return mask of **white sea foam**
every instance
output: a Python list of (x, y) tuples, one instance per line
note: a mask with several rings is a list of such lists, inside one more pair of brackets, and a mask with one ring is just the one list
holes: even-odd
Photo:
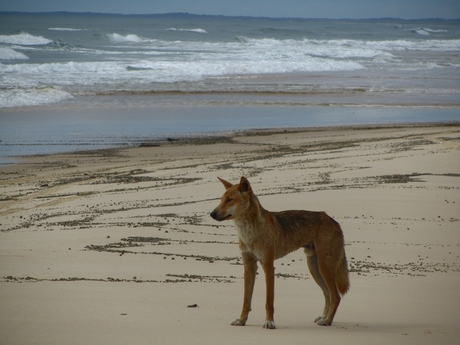
[(246, 39), (246, 44), (253, 45), (255, 49), (259, 49), (262, 54), (275, 52), (284, 56), (293, 56), (300, 60), (302, 59), (302, 55), (306, 55), (319, 57), (339, 59), (364, 58), (371, 58), (379, 56), (384, 56), (391, 57), (391, 54), (377, 47), (367, 46), (361, 42), (350, 40), (312, 40), (306, 39), (301, 41), (295, 40), (255, 39)]
[(414, 29), (413, 31), (416, 33), (420, 35), (424, 35), (427, 36), (431, 34), (427, 31), (423, 29)]
[[(56, 88), (67, 87), (77, 90), (82, 86), (86, 90), (98, 90), (122, 88), (128, 90), (156, 83), (170, 83), (202, 80), (207, 77), (221, 77), (238, 75), (249, 77), (256, 74), (265, 74), (334, 71), (349, 71), (368, 68), (369, 63), (378, 63), (381, 69), (386, 65), (391, 69), (410, 70), (440, 68), (436, 63), (403, 63), (390, 52), (401, 50), (426, 50), (437, 51), (460, 50), (460, 40), (434, 40), (414, 41), (402, 40), (380, 41), (338, 40), (300, 40), (252, 39), (246, 38), (232, 42), (207, 42), (144, 40), (136, 35), (122, 36), (114, 33), (111, 38), (134, 43), (142, 40), (142, 49), (129, 51), (84, 51), (85, 54), (110, 55), (114, 58), (95, 61), (74, 61), (65, 63), (21, 64), (0, 64), (0, 72), (11, 85), (22, 85), (26, 80), (39, 85), (50, 85)], [(48, 91), (58, 99), (63, 95), (58, 91)], [(41, 90), (34, 99), (45, 99)], [(7, 48), (11, 54), (14, 50)]]
[[(72, 46), (69, 50), (64, 43), (37, 47), (38, 36), (23, 34), (8, 36), (0, 36), (0, 40), (6, 37), (15, 44), (0, 48), (0, 59), (11, 59), (8, 63), (0, 64), (2, 95), (0, 107), (56, 102), (80, 94), (96, 94), (110, 90), (150, 90), (154, 84), (180, 82), (203, 81), (207, 78), (251, 78), (255, 75), (293, 73), (347, 71), (354, 71), (359, 69), (402, 71), (440, 69), (454, 65), (438, 62), (404, 58), (404, 51), (437, 52), (460, 51), (460, 39), (434, 40), (422, 37), (393, 40), (380, 40), (372, 41), (345, 39), (326, 40), (320, 39), (287, 39), (239, 37), (234, 41), (174, 40), (146, 38), (134, 34), (122, 35), (115, 33), (103, 36), (113, 42), (110, 48), (99, 49), (95, 44), (91, 48)], [(27, 59), (26, 55), (16, 51), (26, 52), (30, 50), (40, 51), (51, 56), (47, 63), (12, 63), (16, 59)], [(35, 46), (20, 44), (27, 37), (32, 37)], [(65, 53), (69, 62), (60, 62)], [(53, 59), (53, 55), (59, 55), (59, 59)], [(176, 31), (192, 29), (171, 29)], [(23, 39), (11, 40), (11, 37)]]
[(178, 28), (180, 29), (174, 28), (168, 28), (170, 29), (166, 29), (166, 31), (178, 31), (191, 32), (203, 34), (207, 34), (207, 31), (203, 29), (199, 28), (192, 29), (188, 29)]
[(444, 32), (448, 32), (448, 30), (438, 29), (423, 28), (423, 30), (430, 32), (437, 33)]
[(28, 46), (26, 45), (45, 45), (50, 43), (53, 41), (40, 36), (34, 36), (24, 32), (14, 35), (0, 35), (0, 43), (12, 44)]
[[(430, 39), (420, 41), (400, 40), (374, 41), (346, 40), (304, 40), (302, 45), (314, 52), (326, 52), (325, 55), (333, 57), (359, 57), (366, 58), (381, 55), (385, 55), (390, 56), (389, 51), (412, 50), (441, 51), (439, 52), (460, 50), (460, 39), (444, 40), (434, 40)], [(328, 51), (333, 54), (335, 55), (328, 55)]]
[(439, 33), (448, 32), (448, 30), (440, 29), (434, 29), (422, 27), (420, 28), (408, 29), (412, 32), (420, 35), (429, 36), (430, 34), (431, 33)]
[(447, 21), (441, 25), (435, 21), (421, 24), (393, 21), (383, 24), (357, 22), (346, 25), (340, 21), (320, 22), (233, 18), (208, 20), (182, 16), (170, 18), (111, 17), (81, 14), (77, 17), (58, 14), (44, 17), (32, 14), (20, 18), (14, 26), (0, 35), (0, 107), (31, 105), (57, 102), (75, 96), (91, 95), (91, 101), (97, 101), (100, 94), (109, 94), (123, 90), (128, 94), (161, 90), (210, 91), (228, 90), (243, 91), (304, 92), (328, 90), (361, 89), (380, 96), (395, 91), (395, 100), (402, 93), (414, 90), (411, 96), (425, 98), (426, 94), (444, 94), (436, 102), (457, 104), (458, 86), (460, 62), (456, 58), (460, 50), (459, 30), (455, 23)]
[(354, 70), (364, 68), (359, 63), (351, 61), (343, 61), (302, 55), (297, 58), (281, 58), (277, 52), (264, 57), (259, 53), (255, 55), (230, 59), (219, 58), (212, 60), (204, 60), (200, 58), (180, 61), (171, 59), (157, 60), (152, 61), (146, 60), (135, 63), (131, 60), (121, 61), (87, 62), (78, 62), (35, 64), (0, 64), (0, 71), (11, 85), (20, 85), (26, 81), (38, 84), (74, 87), (96, 85), (112, 88), (121, 85), (129, 88), (149, 84), (153, 82), (171, 82), (199, 80), (208, 76), (216, 76), (242, 74), (286, 73), (295, 72), (319, 71)]
[(56, 103), (61, 101), (67, 99), (73, 98), (73, 96), (66, 92), (52, 87), (40, 87), (42, 88), (14, 89), (0, 89), (0, 108), (16, 107), (25, 106), (30, 106), (42, 104)]
[(66, 28), (57, 27), (55, 28), (48, 28), (48, 30), (55, 31), (82, 31), (83, 29)]
[(6, 47), (0, 47), (0, 60), (25, 60), (29, 59), (27, 56), (10, 48)]
[(107, 35), (109, 39), (113, 42), (118, 43), (139, 43), (144, 41), (143, 39), (138, 36), (134, 34), (129, 34), (125, 36), (115, 33), (111, 34), (109, 34)]

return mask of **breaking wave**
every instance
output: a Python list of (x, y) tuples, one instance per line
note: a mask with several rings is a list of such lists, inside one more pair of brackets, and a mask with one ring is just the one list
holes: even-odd
[(429, 33), (436, 33), (449, 32), (446, 30), (439, 30), (427, 28), (422, 28), (424, 27), (420, 28), (410, 29), (411, 32), (421, 35), (428, 36), (431, 34)]
[(146, 41), (134, 34), (129, 34), (125, 36), (115, 33), (112, 34), (108, 34), (107, 37), (108, 37), (110, 41), (117, 43), (140, 43)]
[(63, 28), (58, 27), (54, 28), (48, 28), (48, 30), (55, 31), (83, 31), (83, 29), (66, 28)]
[(4, 108), (26, 106), (32, 106), (36, 105), (56, 103), (64, 100), (73, 98), (73, 96), (66, 92), (52, 87), (33, 87), (29, 88), (20, 88), (0, 89), (0, 108)]
[(25, 32), (21, 32), (21, 33), (13, 35), (0, 35), (0, 43), (12, 44), (28, 46), (31, 45), (45, 45), (50, 43), (53, 41), (40, 36), (34, 36), (29, 34)]
[(170, 29), (166, 29), (166, 31), (178, 31), (191, 32), (203, 34), (207, 34), (207, 31), (203, 29), (199, 28), (191, 29), (186, 29), (178, 28), (180, 29), (174, 28), (168, 28)]

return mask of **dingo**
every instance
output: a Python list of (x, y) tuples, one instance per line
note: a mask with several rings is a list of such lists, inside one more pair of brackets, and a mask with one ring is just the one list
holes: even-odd
[(241, 177), (239, 184), (235, 185), (219, 178), (227, 190), (223, 195), (220, 203), (210, 215), (216, 220), (220, 221), (232, 219), (236, 226), (244, 268), (244, 300), (241, 316), (230, 324), (237, 326), (245, 326), (251, 307), (251, 303), (257, 268), (257, 260), (261, 263), (265, 274), (266, 286), (266, 320), (263, 328), (275, 329), (274, 316), (274, 261), (301, 247), (305, 249), (308, 267), (313, 278), (323, 291), (325, 299), (325, 306), (322, 316), (315, 319), (316, 324), (326, 326), (331, 325), (341, 299), (340, 294), (344, 295), (349, 289), (349, 283), (347, 263), (344, 247), (344, 237), (339, 224), (324, 212), (303, 211), (299, 210), (276, 212), (271, 212), (264, 209), (253, 192), (249, 182), (245, 177)]

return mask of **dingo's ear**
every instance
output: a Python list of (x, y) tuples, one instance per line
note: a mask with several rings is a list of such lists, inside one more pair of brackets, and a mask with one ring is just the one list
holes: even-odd
[(224, 186), (227, 190), (228, 189), (233, 186), (232, 184), (224, 180), (219, 177), (218, 178)]
[(251, 191), (251, 186), (248, 180), (243, 176), (242, 176), (240, 180), (239, 188), (240, 192), (245, 193)]

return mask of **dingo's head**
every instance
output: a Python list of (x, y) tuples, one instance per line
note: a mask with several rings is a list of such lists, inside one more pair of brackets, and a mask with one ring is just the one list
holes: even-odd
[(252, 190), (249, 181), (245, 177), (241, 177), (240, 184), (234, 185), (220, 178), (218, 178), (222, 183), (226, 189), (226, 190), (221, 199), (220, 204), (211, 212), (210, 216), (216, 220), (221, 221), (225, 220), (232, 219), (242, 210), (246, 208), (252, 195)]

